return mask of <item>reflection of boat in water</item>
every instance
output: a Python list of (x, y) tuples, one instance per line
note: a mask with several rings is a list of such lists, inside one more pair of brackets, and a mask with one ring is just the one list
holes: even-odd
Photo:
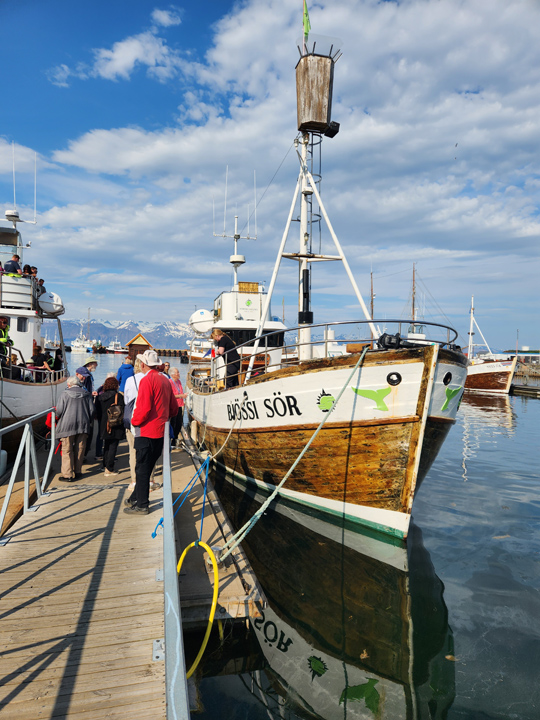
[(476, 417), (484, 426), (495, 427), (505, 427), (511, 431), (515, 426), (516, 418), (509, 395), (494, 395), (489, 393), (471, 392), (466, 390), (462, 399), (461, 406), (466, 412), (467, 417)]
[[(494, 357), (489, 346), (486, 341), (474, 316), (474, 296), (471, 301), (468, 355), (469, 364), (465, 386), (466, 389), (507, 395), (510, 391), (517, 365), (517, 355), (507, 360), (499, 360)], [(482, 338), (483, 344), (473, 342), (475, 326)], [(475, 354), (475, 347), (486, 347), (488, 352), (480, 356)]]
[(465, 481), (469, 480), (468, 462), (477, 456), (488, 434), (490, 446), (494, 441), (494, 437), (502, 432), (506, 432), (510, 435), (514, 433), (516, 424), (516, 416), (512, 406), (512, 401), (508, 395), (496, 395), (488, 393), (473, 392), (465, 391), (461, 404), (460, 415), (463, 428), (462, 477)]
[[(443, 585), (436, 575), (418, 528), (411, 523), (407, 550), (385, 563), (386, 545), (382, 544), (379, 553), (364, 554), (300, 526), (271, 508), (251, 530), (243, 545), (269, 603), (261, 617), (254, 620), (253, 626), (269, 667), (264, 671), (268, 681), (267, 702), (285, 705), (295, 711), (290, 717), (407, 720), (422, 718), (444, 718), (454, 698), (453, 638), (443, 597)], [(254, 513), (255, 501), (228, 486), (224, 506), (234, 525), (239, 526)], [(268, 717), (281, 717), (278, 712)]]

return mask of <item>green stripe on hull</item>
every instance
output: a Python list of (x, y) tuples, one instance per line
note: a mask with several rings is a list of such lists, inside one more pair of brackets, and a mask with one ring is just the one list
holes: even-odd
[[(319, 519), (334, 526), (354, 532), (358, 534), (393, 546), (400, 547), (405, 543), (406, 536), (404, 532), (386, 525), (365, 519), (356, 517), (346, 513), (341, 513), (334, 509), (323, 507), (313, 502), (301, 499), (288, 497), (279, 492), (279, 501), (293, 510), (299, 511), (306, 515)], [(214, 460), (214, 464), (224, 470), (226, 475), (241, 483), (246, 490), (253, 489), (268, 497), (274, 489), (264, 485), (253, 479), (231, 470), (221, 463)]]

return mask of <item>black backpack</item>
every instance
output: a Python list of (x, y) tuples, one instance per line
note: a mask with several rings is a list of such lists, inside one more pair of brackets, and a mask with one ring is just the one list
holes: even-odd
[(124, 409), (119, 405), (117, 404), (118, 400), (118, 394), (116, 394), (114, 404), (111, 404), (107, 409), (107, 431), (110, 432), (111, 427), (117, 427), (123, 424)]

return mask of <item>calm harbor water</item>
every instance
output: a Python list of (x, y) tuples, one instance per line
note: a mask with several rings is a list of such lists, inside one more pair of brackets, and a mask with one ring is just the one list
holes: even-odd
[[(540, 400), (525, 397), (497, 398), (469, 393), (463, 400), (456, 423), (415, 500), (407, 569), (392, 566), (298, 527), (278, 513), (269, 511), (251, 532), (244, 546), (270, 603), (251, 631), (225, 628), (225, 641), (221, 645), (216, 635), (198, 670), (199, 712), (193, 717), (239, 719), (350, 718), (440, 718), (476, 720), (537, 720), (540, 716), (540, 622), (540, 487), (539, 456)], [(237, 523), (254, 511), (248, 500), (231, 497), (228, 512)], [(118, 367), (122, 356), (100, 356), (96, 382)], [(200, 638), (186, 637), (187, 655), (196, 655)], [(187, 367), (172, 359), (184, 380)], [(72, 355), (72, 371), (81, 357)]]

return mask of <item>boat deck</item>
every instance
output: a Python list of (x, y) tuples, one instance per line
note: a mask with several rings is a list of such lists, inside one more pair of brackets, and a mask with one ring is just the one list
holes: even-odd
[[(163, 563), (163, 536), (150, 537), (162, 514), (162, 490), (151, 492), (151, 514), (136, 518), (123, 513), (123, 503), (129, 481), (126, 447), (121, 445), (119, 455), (120, 476), (105, 479), (98, 464), (83, 467), (84, 477), (76, 483), (62, 483), (55, 477), (48, 492), (0, 538), (0, 561), (0, 679), (0, 716), (4, 720), (48, 718), (135, 720), (165, 718), (165, 662), (154, 657), (164, 636)], [(233, 564), (219, 571), (220, 589), (217, 616), (222, 620), (244, 619), (261, 604), (258, 588), (240, 549)], [(183, 625), (206, 628), (212, 595), (212, 578), (199, 548), (187, 554), (180, 580)], [(177, 518), (177, 555), (199, 534), (202, 505), (202, 486), (197, 483)], [(223, 544), (223, 532), (218, 521), (221, 511), (210, 493), (205, 510), (203, 540), (210, 545)], [(185, 486), (195, 472), (189, 455), (175, 451), (171, 458), (173, 495)]]

